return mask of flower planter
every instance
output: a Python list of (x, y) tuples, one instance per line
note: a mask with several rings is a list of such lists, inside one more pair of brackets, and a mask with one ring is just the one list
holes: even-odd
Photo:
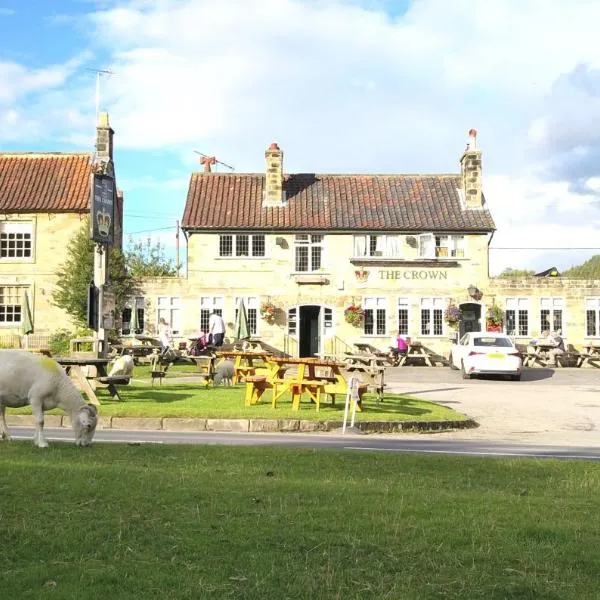
[(486, 327), (486, 331), (491, 332), (502, 332), (503, 330), (503, 326), (490, 323), (487, 323)]

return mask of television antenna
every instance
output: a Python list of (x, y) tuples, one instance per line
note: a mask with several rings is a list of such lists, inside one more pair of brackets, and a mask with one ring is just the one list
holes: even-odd
[(195, 153), (201, 156), (200, 162), (204, 167), (204, 172), (211, 172), (211, 165), (221, 165), (231, 170), (231, 171), (235, 171), (235, 168), (217, 159), (213, 156), (207, 155), (196, 150), (194, 150)]
[(96, 127), (98, 123), (99, 114), (100, 108), (100, 78), (104, 75), (110, 78), (110, 76), (114, 75), (114, 72), (109, 69), (101, 69), (87, 68), (86, 70), (96, 73), (96, 78), (95, 101), (95, 122), (94, 127)]

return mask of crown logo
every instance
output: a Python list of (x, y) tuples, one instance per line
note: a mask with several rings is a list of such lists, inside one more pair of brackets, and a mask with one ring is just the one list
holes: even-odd
[(103, 210), (96, 212), (97, 227), (99, 234), (103, 237), (108, 237), (110, 232), (111, 218), (110, 214)]
[(358, 282), (365, 282), (367, 281), (369, 276), (369, 272), (363, 269), (359, 270), (355, 270), (355, 276)]

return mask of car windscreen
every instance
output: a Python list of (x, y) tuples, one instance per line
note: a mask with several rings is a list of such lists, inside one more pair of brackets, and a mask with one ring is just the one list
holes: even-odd
[(512, 347), (512, 343), (509, 338), (495, 337), (475, 337), (473, 343), (474, 346), (493, 347)]

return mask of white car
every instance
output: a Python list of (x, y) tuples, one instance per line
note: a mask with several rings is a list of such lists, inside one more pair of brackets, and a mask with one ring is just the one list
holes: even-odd
[(464, 335), (457, 344), (453, 344), (450, 355), (450, 368), (462, 370), (463, 379), (468, 379), (472, 376), (481, 374), (492, 375), (507, 375), (514, 380), (520, 380), (523, 367), (520, 354), (510, 337), (503, 333), (487, 332), (469, 332)]

